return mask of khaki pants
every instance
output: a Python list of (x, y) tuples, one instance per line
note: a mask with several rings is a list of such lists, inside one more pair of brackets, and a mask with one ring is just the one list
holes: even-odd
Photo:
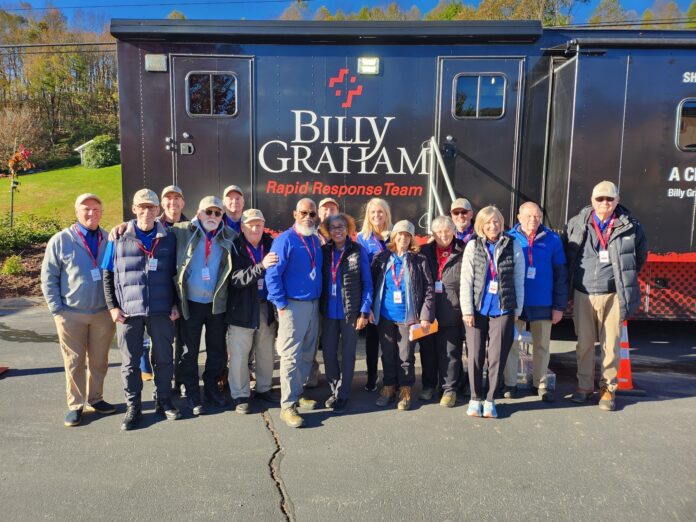
[(235, 399), (250, 396), (249, 363), (249, 356), (253, 349), (255, 356), (256, 392), (261, 393), (269, 391), (272, 386), (272, 382), (274, 363), (274, 346), (277, 329), (277, 321), (268, 326), (268, 307), (265, 302), (260, 304), (260, 324), (258, 329), (240, 327), (233, 325), (228, 325), (227, 336), (227, 348), (229, 356), (229, 381), (231, 397)]
[(94, 404), (103, 399), (103, 383), (108, 367), (108, 351), (115, 332), (115, 326), (108, 311), (92, 314), (63, 311), (54, 316), (65, 368), (67, 403), (70, 410), (82, 409), (86, 403)]
[[(533, 385), (537, 388), (547, 388), (547, 373), (550, 357), (550, 341), (552, 324), (551, 320), (537, 320), (529, 323), (533, 342)], [(519, 359), (520, 347), (519, 342), (515, 339), (509, 354), (505, 369), (505, 385), (511, 387), (517, 385)], [(526, 328), (526, 322), (519, 319), (516, 323), (517, 332), (523, 332)]]
[(600, 388), (606, 387), (612, 392), (616, 390), (619, 361), (621, 326), (620, 303), (616, 293), (597, 295), (588, 295), (574, 290), (574, 317), (575, 331), (578, 339), (576, 348), (577, 366), (578, 390), (583, 392), (590, 393), (594, 391), (594, 369), (595, 343), (599, 342), (602, 355)]

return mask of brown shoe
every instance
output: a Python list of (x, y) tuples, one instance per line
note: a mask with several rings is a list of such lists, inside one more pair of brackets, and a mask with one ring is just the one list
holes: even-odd
[(598, 405), (601, 410), (608, 411), (615, 411), (615, 397), (614, 393), (610, 391), (606, 387), (600, 388), (599, 401)]
[(380, 390), (380, 395), (374, 404), (381, 407), (387, 406), (391, 402), (395, 401), (396, 391), (395, 386), (385, 386)]
[(405, 411), (410, 409), (411, 403), (411, 386), (401, 386), (399, 396), (400, 399), (397, 405), (397, 409)]
[(299, 428), (303, 426), (304, 420), (298, 413), (295, 406), (293, 406), (286, 408), (282, 409), (280, 413), (280, 419), (284, 421), (286, 425), (292, 428)]

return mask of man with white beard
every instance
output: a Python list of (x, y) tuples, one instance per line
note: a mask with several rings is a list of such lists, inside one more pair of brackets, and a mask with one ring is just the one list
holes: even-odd
[(265, 278), (268, 291), (268, 298), (278, 310), (279, 323), (276, 349), (280, 357), (281, 405), (281, 418), (289, 427), (301, 427), (305, 421), (297, 412), (297, 405), (305, 409), (313, 410), (317, 402), (302, 397), (303, 386), (309, 374), (316, 349), (319, 319), (319, 299), (322, 287), (322, 255), (320, 243), (315, 233), (317, 212), (315, 202), (307, 197), (298, 201), (294, 214), (295, 224), (276, 238), (271, 249), (278, 257), (278, 263), (267, 270)]

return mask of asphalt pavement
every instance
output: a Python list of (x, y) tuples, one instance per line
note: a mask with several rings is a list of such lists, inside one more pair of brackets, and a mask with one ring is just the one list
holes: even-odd
[[(0, 303), (0, 366), (12, 367), (0, 380), (0, 519), (4, 520), (295, 520), (299, 521), (346, 520), (426, 521), (489, 520), (665, 520), (696, 521), (696, 329), (689, 323), (638, 323), (629, 327), (635, 385), (646, 390), (646, 397), (619, 397), (617, 412), (601, 412), (596, 405), (576, 406), (563, 397), (574, 391), (573, 323), (565, 322), (555, 329), (551, 367), (557, 374), (557, 401), (549, 406), (533, 396), (499, 401), (499, 420), (466, 418), (464, 401), (451, 409), (417, 401), (409, 412), (374, 407), (375, 393), (364, 392), (364, 359), (361, 351), (348, 413), (336, 417), (324, 408), (306, 413), (307, 427), (293, 430), (279, 420), (279, 410), (254, 403), (252, 414), (244, 416), (222, 408), (209, 408), (209, 414), (195, 419), (179, 400), (185, 418), (171, 423), (154, 413), (152, 401), (145, 400), (145, 419), (140, 429), (123, 434), (119, 429), (125, 407), (119, 381), (120, 352), (112, 345), (104, 399), (118, 404), (119, 414), (108, 416), (86, 414), (80, 427), (66, 428), (61, 424), (66, 411), (62, 362), (51, 316), (43, 306), (23, 307), (23, 301)], [(323, 402), (329, 395), (324, 380), (307, 395)], [(145, 383), (143, 399), (150, 399), (152, 383)]]

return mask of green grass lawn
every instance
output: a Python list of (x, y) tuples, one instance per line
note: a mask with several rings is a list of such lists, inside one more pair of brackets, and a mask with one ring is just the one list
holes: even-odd
[[(79, 166), (19, 176), (19, 191), (15, 193), (15, 215), (30, 214), (45, 217), (54, 217), (68, 223), (75, 219), (74, 202), (77, 195), (87, 192), (94, 193), (102, 199), (104, 206), (102, 225), (107, 228), (122, 221), (122, 202), (121, 165), (116, 165), (100, 169), (89, 169)], [(9, 213), (10, 205), (9, 178), (1, 178), (0, 183), (0, 216)]]

